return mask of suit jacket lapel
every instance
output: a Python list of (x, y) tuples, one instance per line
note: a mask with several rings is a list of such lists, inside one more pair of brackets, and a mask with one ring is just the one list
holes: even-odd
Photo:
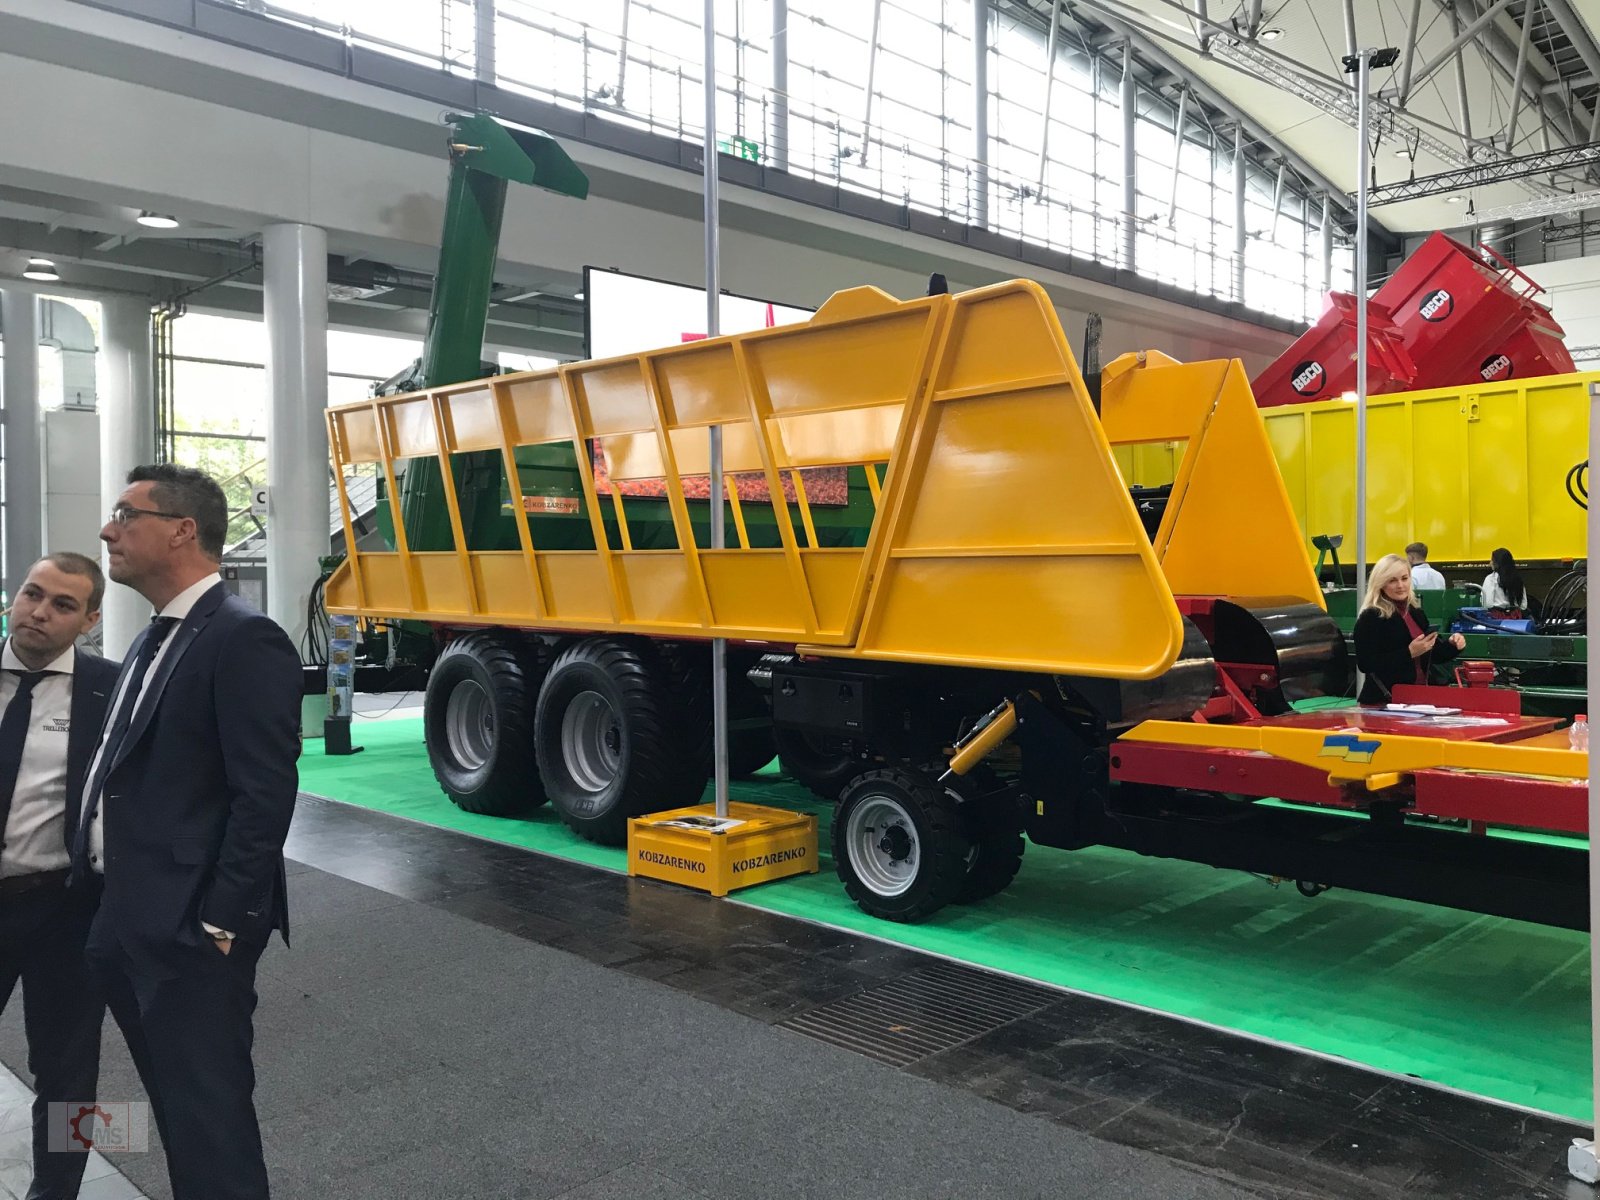
[(88, 769), (101, 736), (103, 721), (94, 719), (94, 713), (104, 714), (108, 709), (107, 690), (104, 685), (92, 683), (83, 669), (84, 654), (75, 651), (67, 761), (67, 789), (64, 837), (69, 849), (79, 821), (81, 799)]
[(171, 643), (154, 667), (141, 696), (132, 699), (137, 705), (114, 759), (105, 771), (106, 777), (123, 761), (144, 735), (159, 705), (165, 688), (180, 660), (228, 594), (224, 585), (219, 583), (200, 598), (176, 630), (170, 636)]

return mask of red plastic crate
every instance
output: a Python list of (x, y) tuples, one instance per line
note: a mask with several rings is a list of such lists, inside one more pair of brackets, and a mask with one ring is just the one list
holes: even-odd
[[(1356, 389), (1357, 298), (1349, 293), (1329, 293), (1327, 308), (1315, 323), (1251, 382), (1258, 406), (1267, 407), (1332, 399)], [(1414, 368), (1399, 331), (1384, 307), (1369, 301), (1367, 390), (1370, 395), (1406, 390), (1414, 385)]]

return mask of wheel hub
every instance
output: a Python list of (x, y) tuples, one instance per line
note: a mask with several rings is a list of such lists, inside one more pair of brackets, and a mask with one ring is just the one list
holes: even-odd
[(477, 680), (465, 679), (451, 690), (446, 704), (445, 723), (446, 739), (451, 755), (464, 770), (473, 771), (481, 769), (492, 757), (495, 744), (494, 706), (487, 690)]
[(881, 897), (888, 898), (901, 895), (914, 885), (921, 869), (920, 837), (912, 815), (899, 798), (885, 794), (865, 796), (851, 808), (846, 819), (844, 849), (854, 873), (862, 884)]
[(621, 769), (623, 738), (620, 721), (607, 698), (598, 692), (590, 690), (580, 693), (571, 700), (562, 716), (561, 731), (562, 758), (574, 783), (585, 791), (599, 793), (610, 785)]
[(877, 846), (878, 850), (894, 862), (901, 862), (909, 857), (913, 844), (911, 838), (902, 825), (896, 824), (885, 828)]

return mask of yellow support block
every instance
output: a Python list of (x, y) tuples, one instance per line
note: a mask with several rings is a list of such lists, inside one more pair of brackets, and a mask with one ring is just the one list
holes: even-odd
[(818, 871), (818, 827), (815, 815), (731, 801), (726, 822), (716, 817), (714, 805), (697, 805), (630, 819), (628, 831), (628, 871), (630, 875), (654, 878), (722, 896), (733, 890), (784, 877)]

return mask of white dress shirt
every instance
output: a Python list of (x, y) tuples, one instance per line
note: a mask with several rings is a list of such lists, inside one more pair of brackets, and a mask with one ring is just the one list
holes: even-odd
[[(75, 653), (71, 647), (43, 669), (48, 674), (36, 683), (32, 693), (30, 720), (4, 833), (4, 850), (0, 857), (0, 877), (64, 869), (70, 865), (70, 854), (64, 840), (70, 722)], [(17, 673), (30, 670), (16, 655), (8, 638), (0, 655), (0, 714), (9, 704), (20, 686)]]
[(1525, 588), (1522, 595), (1514, 600), (1507, 596), (1500, 583), (1498, 572), (1491, 572), (1486, 578), (1481, 590), (1482, 607), (1486, 609), (1502, 608), (1507, 609), (1524, 609), (1528, 606)]
[[(202, 596), (223, 581), (220, 573), (213, 573), (198, 581), (172, 599), (156, 616), (184, 620)], [(109, 798), (103, 794), (92, 818), (89, 844), (90, 864), (95, 873), (103, 873), (103, 824), (100, 817)], [(129, 702), (119, 687), (105, 722), (100, 743), (85, 779), (92, 781), (96, 776), (108, 737), (124, 704)], [(139, 695), (130, 701), (137, 706), (157, 675), (160, 665), (176, 639), (178, 629), (174, 627), (158, 650), (145, 675)]]
[(1447, 585), (1443, 575), (1426, 562), (1411, 565), (1411, 576), (1414, 589), (1421, 590), (1444, 590)]

